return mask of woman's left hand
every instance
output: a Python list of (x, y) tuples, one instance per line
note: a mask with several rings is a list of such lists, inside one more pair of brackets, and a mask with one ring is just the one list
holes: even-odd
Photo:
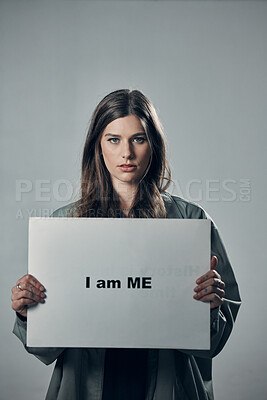
[(204, 302), (210, 302), (211, 309), (215, 308), (219, 306), (223, 303), (223, 299), (225, 295), (225, 291), (223, 290), (225, 287), (225, 283), (221, 280), (221, 276), (219, 274), (215, 269), (217, 265), (218, 261), (217, 257), (213, 256), (211, 260), (210, 266), (210, 270), (205, 274), (196, 280), (197, 285), (193, 290), (197, 293), (193, 297), (197, 300)]

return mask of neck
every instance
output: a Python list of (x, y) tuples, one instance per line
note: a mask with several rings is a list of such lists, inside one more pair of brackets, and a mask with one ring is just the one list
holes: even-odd
[(114, 190), (115, 190), (119, 198), (120, 202), (120, 208), (125, 211), (129, 210), (132, 206), (138, 189), (138, 184), (120, 182), (116, 184), (113, 183)]

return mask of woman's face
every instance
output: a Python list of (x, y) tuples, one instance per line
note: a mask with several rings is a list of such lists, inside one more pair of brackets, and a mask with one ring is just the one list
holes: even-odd
[(116, 119), (107, 125), (102, 134), (100, 144), (103, 157), (106, 167), (110, 174), (113, 186), (117, 187), (118, 183), (138, 183), (144, 175), (150, 160), (151, 152), (145, 131), (138, 117), (134, 115), (128, 115), (128, 116)]

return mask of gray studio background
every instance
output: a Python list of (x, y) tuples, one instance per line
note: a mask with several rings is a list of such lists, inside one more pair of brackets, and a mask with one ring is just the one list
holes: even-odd
[(141, 89), (155, 104), (167, 134), (174, 184), (171, 191), (201, 204), (215, 220), (221, 232), (239, 283), (243, 303), (234, 331), (225, 349), (214, 361), (214, 381), (216, 400), (264, 400), (267, 392), (266, 377), (266, 257), (264, 252), (266, 247), (266, 185), (265, 178), (266, 139), (267, 3), (260, 1), (108, 1), (11, 1), (0, 1), (1, 80), (0, 84), (1, 130), (1, 310), (0, 399), (43, 400), (45, 395), (53, 367), (47, 367), (26, 352), (15, 336), (11, 334), (14, 318), (10, 298), (10, 289), (27, 270), (27, 229), (29, 216), (46, 216), (53, 210), (77, 198), (81, 156), (88, 122), (95, 106), (104, 95), (115, 89), (129, 87)]

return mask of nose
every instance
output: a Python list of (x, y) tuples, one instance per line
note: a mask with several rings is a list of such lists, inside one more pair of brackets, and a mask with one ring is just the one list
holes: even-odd
[(125, 160), (134, 158), (134, 154), (132, 146), (130, 142), (127, 141), (123, 144), (122, 149), (122, 158), (127, 159)]

